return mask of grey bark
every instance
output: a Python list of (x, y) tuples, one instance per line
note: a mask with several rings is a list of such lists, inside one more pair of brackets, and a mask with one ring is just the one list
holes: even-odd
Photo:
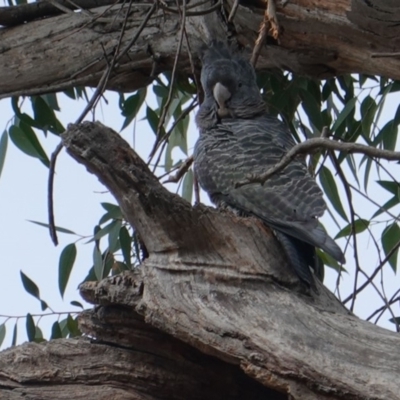
[[(319, 78), (352, 72), (384, 76), (400, 80), (400, 62), (398, 54), (400, 5), (394, 1), (341, 0), (335, 1), (291, 0), (284, 5), (277, 1), (277, 17), (282, 28), (279, 43), (270, 37), (263, 48), (257, 65), (258, 69), (278, 67)], [(74, 86), (96, 86), (103, 71), (112, 57), (118, 42), (122, 26), (129, 4), (91, 8), (91, 14), (72, 12), (54, 16), (54, 8), (36, 5), (30, 8), (26, 5), (18, 9), (0, 8), (0, 20), (3, 24), (11, 20), (20, 25), (0, 28), (0, 98), (15, 95), (37, 94), (65, 89)], [(172, 69), (179, 40), (180, 19), (177, 15), (158, 8), (136, 42), (115, 68), (107, 85), (108, 90), (131, 91), (150, 83), (155, 74)], [(226, 20), (234, 0), (227, 0), (221, 9), (205, 16), (187, 16), (186, 21), (186, 30), (196, 64), (199, 49), (204, 42), (212, 38), (224, 39), (228, 36), (241, 45), (253, 48), (264, 13), (264, 2), (242, 2), (231, 25)], [(137, 1), (132, 6), (120, 48), (125, 48), (134, 35), (149, 8), (148, 4)], [(191, 71), (186, 40), (183, 40), (183, 50), (178, 62), (178, 72), (187, 73)], [(204, 10), (215, 4), (211, 2), (188, 11)], [(93, 2), (81, 0), (82, 6), (93, 7)], [(392, 53), (390, 57), (373, 57), (379, 53)], [(172, 1), (170, 7), (175, 7), (176, 3)]]
[[(68, 385), (69, 390), (81, 390), (86, 374), (89, 384), (103, 385), (96, 368), (104, 368), (105, 387), (120, 391), (117, 398), (185, 398), (198, 398), (190, 390), (201, 398), (211, 398), (206, 385), (199, 384), (194, 377), (203, 378), (202, 372), (189, 362), (210, 366), (209, 383), (215, 374), (224, 378), (223, 389), (215, 383), (215, 398), (237, 398), (223, 391), (230, 389), (240, 397), (243, 383), (256, 398), (285, 399), (399, 399), (400, 339), (398, 335), (361, 320), (351, 314), (320, 284), (318, 295), (305, 289), (290, 270), (273, 235), (254, 219), (238, 217), (202, 206), (192, 207), (185, 200), (167, 191), (150, 172), (146, 165), (119, 135), (99, 123), (87, 123), (71, 126), (62, 139), (69, 154), (98, 177), (116, 198), (126, 218), (137, 230), (151, 255), (139, 269), (99, 282), (84, 283), (79, 290), (86, 300), (101, 306), (80, 316), (80, 327), (86, 334), (107, 345), (104, 355), (97, 355), (99, 344), (78, 341), (76, 345), (83, 351), (75, 357), (63, 357), (58, 353), (66, 346), (75, 346), (62, 340), (40, 345), (30, 344), (8, 350), (0, 355), (0, 387), (13, 394), (23, 392), (32, 395), (49, 384)], [(129, 356), (131, 364), (118, 364), (117, 360)], [(50, 354), (45, 368), (39, 354)], [(160, 355), (167, 360), (165, 365), (153, 362)], [(192, 354), (183, 360), (181, 346)], [(53, 394), (53, 399), (65, 398), (60, 386), (59, 394)], [(162, 396), (167, 381), (170, 385), (167, 397)], [(147, 385), (140, 386), (136, 379), (146, 379)], [(83, 390), (86, 399), (98, 398)], [(164, 374), (165, 379), (154, 379), (155, 374)], [(180, 372), (184, 377), (182, 385), (178, 385)], [(170, 382), (172, 370), (177, 384)], [(141, 376), (143, 368), (148, 372), (145, 378)]]

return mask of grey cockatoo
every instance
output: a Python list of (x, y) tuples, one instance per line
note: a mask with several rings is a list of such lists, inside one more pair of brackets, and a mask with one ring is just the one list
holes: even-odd
[(341, 263), (345, 261), (342, 251), (328, 235), (318, 221), (326, 209), (321, 190), (307, 170), (304, 160), (295, 159), (282, 171), (274, 175), (263, 185), (255, 183), (236, 188), (234, 184), (253, 174), (260, 174), (276, 164), (281, 158), (295, 143), (287, 126), (275, 117), (267, 114), (265, 104), (257, 87), (255, 72), (250, 63), (238, 56), (233, 55), (223, 43), (215, 42), (203, 53), (201, 79), (205, 96), (195, 120), (201, 134), (194, 149), (194, 168), (199, 183), (218, 207), (227, 207), (246, 216), (254, 216), (260, 219), (273, 230), (293, 268), (300, 278), (309, 285), (315, 286), (310, 268), (315, 266), (315, 247), (321, 248)]

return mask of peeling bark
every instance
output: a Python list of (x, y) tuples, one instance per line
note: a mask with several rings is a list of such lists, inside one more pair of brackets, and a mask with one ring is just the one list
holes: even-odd
[(282, 394), (273, 392), (245, 375), (237, 366), (229, 365), (212, 357), (203, 354), (197, 350), (144, 323), (143, 318), (130, 310), (116, 307), (101, 308), (83, 313), (80, 318), (82, 326), (95, 333), (98, 340), (90, 340), (86, 338), (56, 340), (39, 344), (29, 343), (2, 352), (0, 358), (0, 398), (9, 400), (20, 399), (54, 400), (58, 399), (89, 400), (139, 399), (154, 400), (158, 399), (201, 400), (245, 399), (254, 400), (265, 398), (273, 400), (283, 400), (287, 398)]
[[(400, 6), (396, 1), (341, 0), (337, 1), (290, 0), (285, 6), (277, 3), (277, 16), (282, 29), (278, 43), (270, 37), (263, 48), (257, 65), (258, 69), (277, 67), (320, 78), (346, 73), (362, 73), (400, 79), (400, 62), (398, 53)], [(0, 8), (0, 18), (5, 24), (14, 14), (25, 20), (44, 15), (49, 17), (14, 26), (0, 29), (0, 98), (13, 95), (35, 94), (61, 90), (75, 86), (96, 86), (103, 71), (115, 51), (124, 19), (129, 5), (115, 5), (91, 8), (92, 16), (82, 12), (75, 12), (54, 16), (54, 7), (42, 8), (29, 9), (27, 4), (24, 9)], [(171, 70), (178, 44), (180, 24), (179, 16), (159, 9), (154, 14), (136, 42), (125, 57), (118, 63), (107, 84), (108, 90), (131, 91), (150, 83), (156, 73)], [(223, 9), (204, 16), (190, 16), (186, 18), (186, 30), (195, 57), (204, 42), (212, 38), (232, 38), (243, 46), (253, 48), (264, 13), (264, 4), (248, 0), (240, 4), (232, 23), (228, 24), (227, 18), (234, 0), (227, 0)], [(134, 35), (150, 6), (141, 1), (132, 5), (121, 48), (126, 47)], [(187, 74), (191, 72), (185, 39), (183, 43), (184, 50), (179, 58), (178, 71)], [(395, 53), (391, 58), (372, 57), (380, 53)], [(212, 7), (211, 3), (190, 10), (203, 10)], [(93, 2), (81, 0), (81, 4), (93, 7)]]

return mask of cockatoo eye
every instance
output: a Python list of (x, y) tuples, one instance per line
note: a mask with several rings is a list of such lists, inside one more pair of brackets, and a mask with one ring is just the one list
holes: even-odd
[(239, 88), (243, 87), (242, 86), (242, 82), (239, 82), (238, 85)]

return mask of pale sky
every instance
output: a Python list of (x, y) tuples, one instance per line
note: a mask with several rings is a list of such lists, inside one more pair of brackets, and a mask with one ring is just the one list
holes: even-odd
[[(0, 284), (0, 324), (5, 320), (4, 316), (25, 316), (27, 312), (33, 314), (42, 313), (38, 301), (24, 291), (20, 277), (20, 269), (38, 285), (42, 297), (54, 311), (80, 311), (69, 303), (74, 300), (82, 302), (76, 287), (83, 280), (92, 264), (92, 244), (83, 244), (89, 239), (78, 241), (78, 255), (65, 293), (64, 302), (60, 297), (58, 286), (58, 262), (61, 251), (67, 244), (77, 241), (76, 236), (59, 233), (60, 246), (54, 247), (45, 228), (29, 223), (28, 219), (47, 223), (47, 185), (48, 169), (38, 160), (25, 155), (9, 141), (5, 164), (0, 180), (0, 212), (1, 234), (0, 262), (2, 273)], [(90, 236), (93, 228), (104, 212), (99, 202), (117, 203), (93, 175), (89, 174), (84, 167), (78, 164), (63, 150), (58, 159), (55, 182), (55, 217), (57, 225), (74, 231), (80, 234)], [(135, 136), (136, 151), (146, 160), (155, 136), (145, 122), (140, 120), (143, 115), (143, 109), (136, 123), (135, 133), (133, 123), (121, 134), (131, 145)], [(97, 108), (96, 119), (118, 131), (122, 125), (123, 119), (118, 108), (118, 95), (107, 91), (106, 96), (109, 104)], [(361, 264), (366, 271), (372, 271), (378, 264), (377, 252), (365, 233), (358, 236)], [(59, 95), (59, 102), (62, 112), (57, 115), (64, 125), (75, 121), (85, 106), (84, 102), (71, 100), (63, 95)], [(367, 289), (360, 295), (356, 304), (356, 314), (365, 318), (376, 308), (383, 304), (373, 289)], [(352, 292), (354, 271), (353, 252), (350, 248), (346, 255), (347, 260), (346, 269), (350, 272), (341, 286), (342, 299)], [(400, 285), (400, 279), (386, 265), (383, 277), (388, 298)], [(9, 127), (8, 122), (13, 115), (9, 100), (0, 100), (0, 132)], [(38, 131), (38, 138), (49, 156), (59, 142), (59, 138), (49, 132), (47, 140), (42, 133)], [(355, 196), (356, 211), (367, 219), (375, 210), (362, 198)], [(382, 121), (392, 118), (399, 102), (399, 95), (394, 93), (384, 110)], [(39, 323), (45, 338), (49, 337), (52, 324), (57, 316), (42, 317)], [(381, 205), (390, 197), (376, 185), (371, 185), (370, 193)], [(337, 274), (326, 267), (325, 284), (334, 291)], [(322, 220), (331, 236), (335, 236), (338, 230), (326, 212)], [(2, 348), (10, 346), (15, 317), (7, 322), (7, 333)], [(26, 340), (25, 318), (19, 318), (18, 344)], [(189, 129), (189, 154), (198, 135), (192, 122)], [(393, 329), (394, 325), (386, 321), (390, 317), (387, 312), (380, 321), (380, 325)], [(177, 150), (173, 152), (175, 162), (184, 156)], [(397, 177), (399, 166), (390, 163)], [(345, 241), (339, 240), (339, 245), (344, 249)], [(210, 203), (203, 193), (202, 202)], [(344, 204), (346, 200), (338, 182)], [(346, 224), (336, 216), (343, 228)], [(398, 307), (392, 307), (395, 311), (399, 316)], [(360, 275), (360, 283), (365, 280)], [(155, 102), (153, 98), (152, 103), (154, 109)], [(374, 171), (374, 179), (378, 179)]]

